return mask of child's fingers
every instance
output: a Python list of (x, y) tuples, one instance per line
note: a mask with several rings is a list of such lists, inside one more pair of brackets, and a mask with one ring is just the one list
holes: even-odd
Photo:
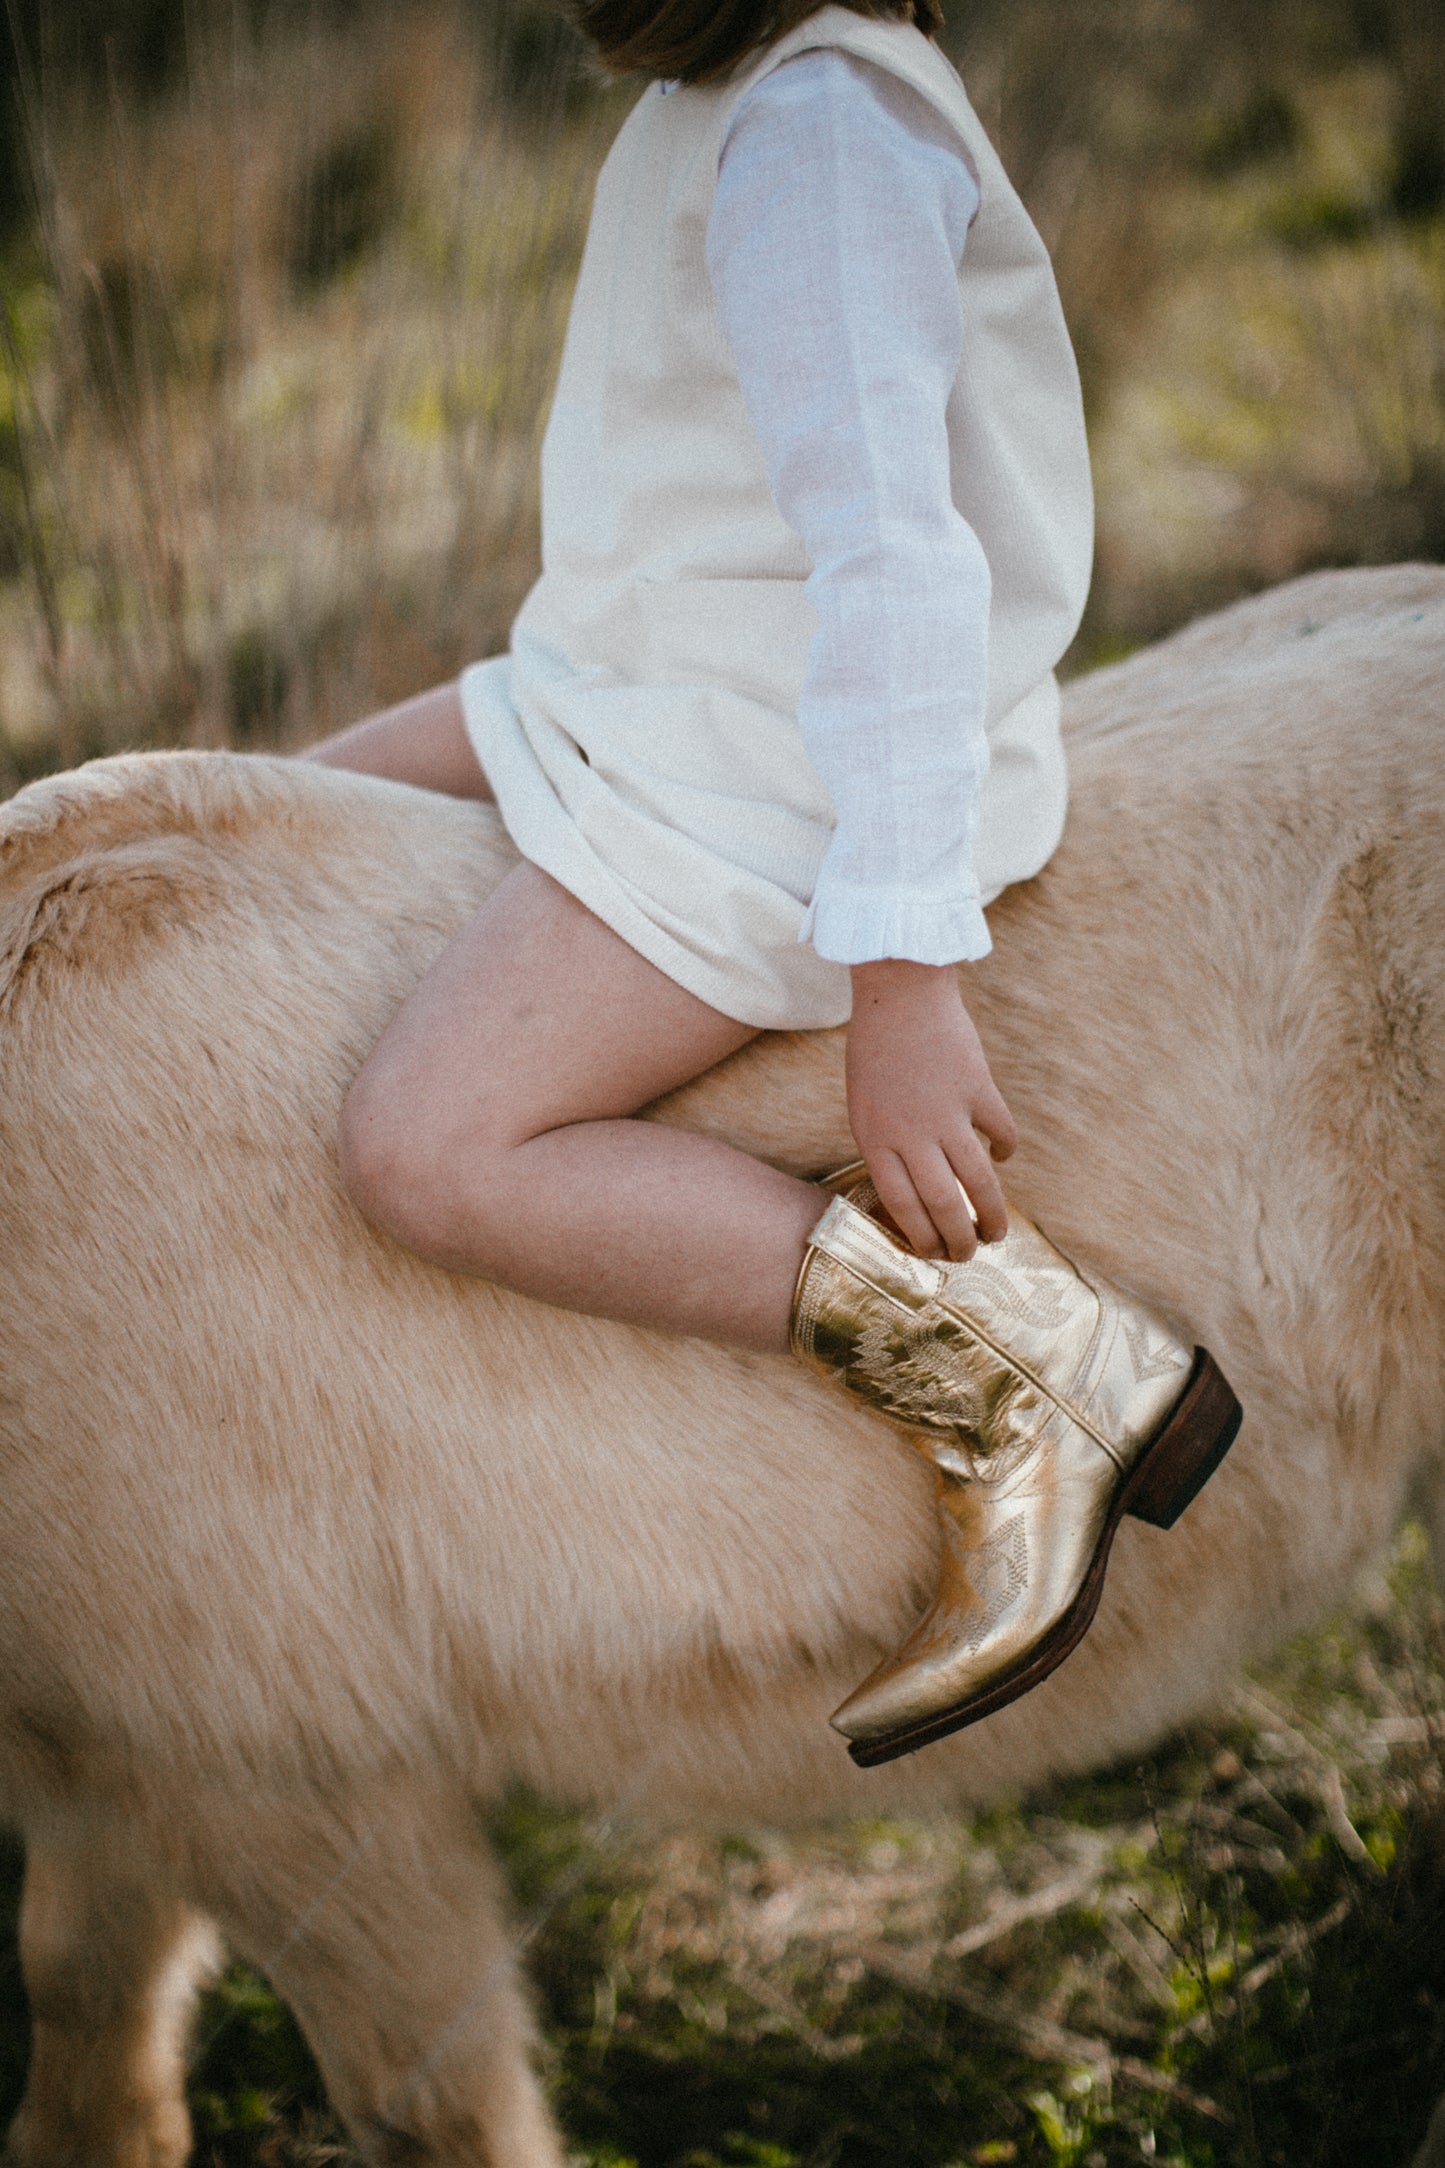
[(922, 1257), (937, 1257), (946, 1253), (946, 1244), (923, 1203), (908, 1169), (899, 1155), (891, 1151), (880, 1151), (867, 1159), (868, 1170), (882, 1206), (910, 1246)]
[(910, 1164), (910, 1171), (922, 1202), (943, 1243), (947, 1256), (954, 1261), (965, 1261), (973, 1255), (978, 1243), (971, 1203), (971, 1193), (966, 1191), (941, 1147), (935, 1147)]
[(1001, 1240), (1008, 1230), (1007, 1209), (1001, 1185), (990, 1158), (977, 1136), (971, 1131), (952, 1145), (948, 1156), (952, 1172), (965, 1191), (976, 1215), (978, 1240), (988, 1244)]
[(1007, 1160), (1015, 1150), (1017, 1142), (1017, 1130), (1006, 1103), (989, 1076), (972, 1111), (972, 1125), (987, 1139), (993, 1160), (999, 1162)]

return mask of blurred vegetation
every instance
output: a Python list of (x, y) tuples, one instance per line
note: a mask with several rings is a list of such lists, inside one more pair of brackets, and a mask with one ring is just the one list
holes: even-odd
[[(531, 1), (9, 0), (0, 159), (0, 790), (91, 753), (135, 744), (294, 745), (498, 646), (536, 565), (536, 453), (595, 169), (634, 92), (598, 80), (559, 17)], [(1445, 1700), (1439, 1619), (1408, 1543), (1395, 1590), (1312, 1643), (1144, 1771), (1123, 1770), (982, 1823), (649, 1842), (598, 1835), (519, 1800), (500, 1819), (540, 1984), (560, 2110), (595, 2168), (958, 2168), (969, 2163), (1401, 2168), (1445, 2079), (1445, 1948), (1438, 1764)], [(1445, 555), (1445, 9), (1422, 0), (955, 0), (949, 47), (1055, 255), (1085, 379), (1101, 508), (1097, 582), (1075, 664), (1115, 654), (1222, 600), (1316, 565)], [(302, 2042), (261, 1981), (237, 1969), (207, 2001), (193, 2082), (203, 2161), (285, 2168), (345, 2157)], [(0, 1935), (0, 2118), (18, 2097), (26, 2035), (11, 1931)], [(0, 1894), (13, 1903), (19, 1861), (0, 1860)]]
[[(499, 644), (536, 564), (536, 453), (595, 167), (634, 90), (601, 83), (560, 16), (534, 0), (285, 0), (8, 0), (8, 168), (0, 174), (0, 785), (94, 751), (143, 743), (292, 744), (442, 676)], [(1075, 664), (1114, 654), (1221, 600), (1316, 565), (1445, 554), (1445, 9), (1427, 0), (959, 0), (949, 44), (1055, 255), (1086, 382), (1101, 507), (1097, 583)]]

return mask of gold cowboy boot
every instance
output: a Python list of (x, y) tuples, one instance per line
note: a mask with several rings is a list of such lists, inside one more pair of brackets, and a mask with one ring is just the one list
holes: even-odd
[(863, 1767), (890, 1760), (986, 1716), (1034, 1687), (1071, 1653), (1095, 1617), (1113, 1535), (1126, 1512), (1163, 1528), (1171, 1526), (1222, 1460), (1240, 1427), (1240, 1405), (1210, 1355), (1187, 1347), (1145, 1306), (1081, 1272), (1015, 1211), (1005, 1240), (958, 1264), (924, 1259), (892, 1237), (879, 1222), (877, 1194), (860, 1163), (829, 1179), (837, 1194), (811, 1236), (794, 1297), (792, 1345), (798, 1357), (910, 1431), (935, 1466), (943, 1545), (939, 1595), (907, 1639), (836, 1711), (831, 1720)]

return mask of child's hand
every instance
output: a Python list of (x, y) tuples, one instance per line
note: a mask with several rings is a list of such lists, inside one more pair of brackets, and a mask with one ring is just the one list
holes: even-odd
[[(883, 1205), (912, 1246), (923, 1255), (968, 1259), (978, 1243), (1000, 1240), (1008, 1227), (1003, 1193), (989, 1160), (1007, 1160), (1016, 1142), (1013, 1120), (991, 1077), (979, 1038), (960, 996), (955, 968), (887, 960), (853, 967), (853, 1010), (847, 1045), (847, 1096), (850, 1125)], [(976, 1232), (960, 1184), (978, 1215)]]

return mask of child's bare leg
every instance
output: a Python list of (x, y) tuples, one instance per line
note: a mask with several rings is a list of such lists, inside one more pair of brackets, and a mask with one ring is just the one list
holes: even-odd
[(302, 757), (324, 764), (366, 773), (463, 798), (491, 799), (492, 794), (467, 737), (457, 683), (453, 682), (428, 691), (363, 720), (307, 749)]
[(792, 1293), (807, 1237), (822, 1212), (817, 1190), (713, 1140), (626, 1117), (744, 1045), (755, 1033), (679, 988), (535, 866), (517, 867), (438, 960), (372, 1052), (344, 1106), (341, 1137), (342, 1170), (353, 1198), (374, 1222), (421, 1255), (570, 1308), (762, 1351), (786, 1350)]

